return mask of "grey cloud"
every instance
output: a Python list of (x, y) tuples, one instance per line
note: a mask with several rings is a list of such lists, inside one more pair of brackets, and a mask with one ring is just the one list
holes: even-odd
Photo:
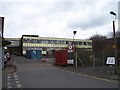
[(71, 10), (73, 8), (74, 4), (73, 2), (57, 2), (53, 4), (47, 9), (46, 14), (49, 14), (47, 13), (51, 14), (62, 13), (67, 12)]
[[(67, 37), (70, 36), (70, 38), (73, 34), (71, 31), (74, 29), (80, 28), (84, 30), (85, 30), (88, 28), (94, 28), (90, 30), (92, 30), (99, 26), (104, 25), (109, 22), (109, 24), (111, 20), (109, 20), (109, 12), (112, 8), (112, 4), (105, 7), (102, 7), (101, 11), (96, 10), (97, 5), (93, 2), (68, 2), (70, 1), (66, 2), (62, 1), (64, 2), (54, 2), (52, 3), (50, 2), (42, 4), (43, 3), (9, 3), (5, 3), (0, 6), (0, 12), (1, 12), (5, 15), (6, 15), (5, 17), (7, 20), (5, 27), (5, 36), (11, 37), (14, 36), (19, 36), (23, 34), (24, 33), (31, 34), (35, 34), (53, 36), (60, 36), (62, 35)], [(80, 18), (79, 16), (77, 17), (76, 13), (83, 13), (83, 15), (87, 14), (86, 18)], [(28, 10), (30, 10), (30, 13), (25, 13), (21, 12), (21, 6), (24, 11), (25, 11), (24, 8), (29, 8)], [(66, 24), (59, 28), (55, 28), (60, 24), (64, 24), (62, 23)], [(55, 26), (49, 25), (52, 23), (58, 23), (59, 21), (59, 24), (55, 24)], [(54, 35), (52, 34), (56, 32), (58, 32), (58, 33)], [(28, 7), (33, 7), (32, 10)], [(10, 34), (12, 30), (12, 32), (14, 33)], [(52, 33), (47, 33), (49, 31)], [(102, 4), (98, 5), (101, 6), (101, 5)], [(63, 35), (64, 33), (66, 35)], [(115, 8), (114, 6), (113, 8)], [(18, 15), (18, 19), (17, 17)], [(67, 27), (66, 25), (67, 23)], [(35, 31), (36, 29), (36, 33)], [(88, 32), (87, 30), (86, 32)], [(84, 12), (85, 11), (87, 12)], [(68, 15), (70, 16), (67, 16)]]
[(76, 1), (72, 2), (68, 2), (62, 1), (64, 2), (57, 2), (51, 5), (52, 6), (48, 8), (47, 13), (50, 13), (48, 14), (53, 13), (61, 13), (68, 12), (72, 10), (73, 11), (75, 11), (79, 9), (83, 9), (87, 7), (87, 6), (91, 7), (92, 5), (92, 8), (95, 3), (93, 2), (74, 2)]
[(93, 28), (103, 25), (108, 22), (108, 19), (104, 17), (99, 17), (95, 18), (94, 16), (91, 17), (90, 15), (89, 19), (85, 20), (83, 20), (81, 19), (82, 20), (78, 19), (80, 20), (68, 22), (68, 27), (78, 29), (76, 28), (80, 28), (84, 30), (84, 29)]
[[(110, 23), (112, 20), (110, 17), (110, 13), (109, 13), (112, 8), (114, 9), (116, 4), (118, 3), (114, 2), (111, 2), (109, 3), (110, 2), (106, 3), (107, 4), (100, 7), (102, 8), (97, 7), (99, 8), (97, 8), (93, 6), (89, 7), (89, 11), (87, 13), (83, 13), (80, 15), (84, 15), (87, 14), (86, 17), (87, 18), (78, 18), (78, 19), (75, 17), (74, 17), (70, 20), (68, 22), (68, 26), (69, 28), (78, 29), (79, 28), (83, 30), (90, 28), (92, 29), (98, 27), (99, 27), (106, 24)], [(116, 11), (118, 10), (113, 10)], [(117, 6), (116, 7), (117, 9)]]

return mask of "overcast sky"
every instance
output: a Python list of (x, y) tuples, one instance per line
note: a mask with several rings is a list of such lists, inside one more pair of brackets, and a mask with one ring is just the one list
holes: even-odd
[[(68, 38), (72, 38), (73, 36), (73, 31), (76, 30), (77, 32), (75, 38), (82, 39), (87, 39), (91, 36), (95, 34), (107, 35), (110, 32), (112, 32), (112, 21), (114, 20), (114, 16), (110, 15), (110, 12), (111, 10), (118, 14), (118, 1), (120, 0), (1, 0), (0, 3), (0, 16), (4, 16), (5, 18), (4, 33), (4, 37), (9, 38), (13, 37), (18, 38), (16, 37), (20, 38), (23, 34), (26, 35), (38, 35), (41, 37), (53, 37)], [(117, 21), (119, 20), (116, 20), (116, 30), (118, 25)]]

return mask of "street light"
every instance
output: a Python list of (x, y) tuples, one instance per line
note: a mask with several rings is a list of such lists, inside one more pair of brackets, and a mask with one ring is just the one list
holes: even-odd
[(110, 14), (115, 16), (115, 20), (113, 20), (113, 34), (114, 42), (113, 49), (114, 47), (115, 60), (115, 73), (116, 75), (118, 63), (117, 58), (117, 50), (116, 41), (115, 28), (115, 24), (116, 18), (117, 16), (115, 12), (111, 11), (110, 10)]
[(110, 14), (115, 16), (115, 21), (116, 19), (116, 15), (117, 17), (116, 13), (115, 13), (112, 11), (110, 11)]
[(73, 31), (73, 35), (74, 33), (73, 38), (73, 46), (74, 44), (74, 38), (77, 32), (78, 31)]
[(74, 41), (74, 38), (77, 32), (78, 31), (73, 31), (73, 35), (74, 33), (73, 38), (73, 45), (75, 49), (75, 67), (77, 67), (77, 53)]
[(73, 31), (73, 34), (76, 35), (77, 31)]
[(73, 45), (74, 43), (74, 38), (77, 32), (78, 31), (73, 31), (73, 35), (74, 33), (73, 38)]

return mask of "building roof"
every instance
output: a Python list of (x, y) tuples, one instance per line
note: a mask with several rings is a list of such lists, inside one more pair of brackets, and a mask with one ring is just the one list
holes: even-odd
[(51, 37), (33, 37), (25, 36), (22, 38), (27, 39), (36, 39), (40, 40), (38, 39), (47, 40), (59, 40), (70, 41), (81, 41), (88, 42), (92, 42), (92, 40), (80, 39), (75, 39), (73, 40), (73, 38), (63, 38)]

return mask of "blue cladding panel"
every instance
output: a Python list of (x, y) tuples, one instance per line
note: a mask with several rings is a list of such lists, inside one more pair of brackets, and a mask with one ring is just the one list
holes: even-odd
[(26, 57), (31, 59), (40, 60), (42, 58), (42, 54), (41, 50), (27, 50), (26, 53)]
[(38, 60), (42, 58), (42, 54), (41, 50), (36, 50), (37, 56), (36, 56)]
[(33, 59), (37, 59), (37, 55), (36, 50), (30, 50), (30, 58)]

